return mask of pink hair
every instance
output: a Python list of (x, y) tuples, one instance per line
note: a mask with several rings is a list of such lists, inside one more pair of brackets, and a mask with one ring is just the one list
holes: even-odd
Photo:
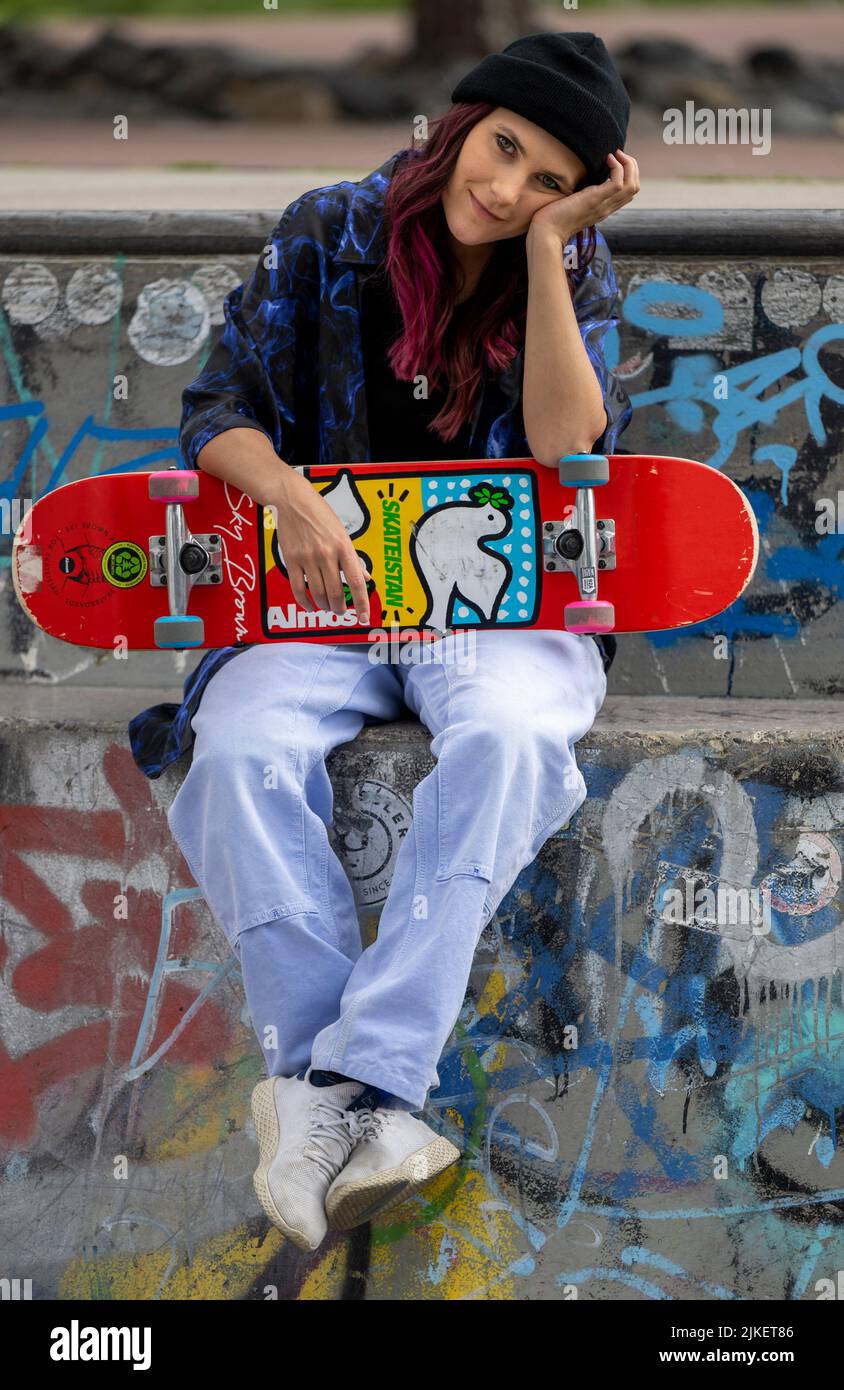
[[(489, 103), (454, 103), (444, 115), (431, 122), (424, 146), (410, 145), (396, 165), (384, 203), (387, 245), (384, 267), (403, 318), (403, 331), (387, 352), (390, 365), (398, 380), (411, 380), (423, 370), (431, 390), (443, 380), (451, 385), (445, 403), (430, 425), (444, 441), (452, 439), (472, 414), (484, 364), (496, 375), (512, 361), (525, 338), (528, 285), (524, 235), (497, 242), (473, 295), (448, 336), (459, 286), (454, 282), (457, 265), (447, 243), (447, 226), (440, 198), (451, 177), (469, 130), (496, 108)], [(592, 259), (596, 243), (594, 226), (577, 233), (575, 268), (565, 267), (570, 289)]]

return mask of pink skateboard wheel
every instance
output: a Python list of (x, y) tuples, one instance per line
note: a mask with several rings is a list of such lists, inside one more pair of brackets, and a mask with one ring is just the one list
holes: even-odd
[(199, 473), (194, 470), (174, 470), (150, 472), (148, 482), (149, 498), (164, 503), (183, 503), (197, 497), (199, 490)]
[(579, 600), (566, 604), (564, 612), (564, 627), (568, 632), (589, 634), (611, 632), (615, 624), (614, 605), (610, 602), (599, 600)]

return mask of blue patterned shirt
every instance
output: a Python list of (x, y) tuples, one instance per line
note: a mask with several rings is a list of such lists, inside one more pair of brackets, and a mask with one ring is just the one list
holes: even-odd
[[(387, 248), (382, 203), (397, 160), (406, 152), (400, 150), (360, 182), (344, 181), (307, 192), (286, 207), (250, 278), (230, 292), (224, 302), (225, 325), (201, 374), (183, 390), (179, 441), (182, 467), (192, 469), (203, 446), (226, 429), (249, 426), (266, 434), (279, 457), (295, 467), (315, 462), (340, 465), (370, 459), (360, 315), (360, 281), (382, 262)], [(607, 418), (606, 432), (592, 445), (595, 452), (612, 453), (633, 412), (626, 390), (605, 364), (603, 346), (607, 331), (617, 323), (618, 291), (607, 241), (596, 226), (596, 250), (588, 266), (573, 274), (573, 301), (584, 344), (602, 388)], [(209, 679), (227, 662), (248, 648), (246, 643), (208, 650), (184, 683), (182, 704), (162, 703), (140, 712), (128, 725), (132, 754), (140, 770), (153, 779), (195, 742), (191, 723)], [(508, 367), (496, 376), (485, 372), (471, 424), (478, 458), (532, 457), (521, 416), (524, 345)], [(615, 654), (615, 637), (596, 637), (607, 672)]]

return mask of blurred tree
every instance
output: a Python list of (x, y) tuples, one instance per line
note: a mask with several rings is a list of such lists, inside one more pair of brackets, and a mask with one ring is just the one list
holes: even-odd
[(532, 0), (413, 0), (414, 45), (412, 55), (413, 64), (423, 67), (436, 67), (466, 58), (479, 59), (489, 53), (499, 51), (517, 37), (539, 31), (544, 26), (534, 17)]

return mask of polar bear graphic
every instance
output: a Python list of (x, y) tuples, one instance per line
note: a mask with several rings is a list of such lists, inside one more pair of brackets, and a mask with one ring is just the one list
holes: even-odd
[(512, 527), (510, 512), (514, 500), (507, 489), (482, 481), (469, 490), (469, 500), (451, 501), (429, 509), (413, 529), (410, 545), (411, 558), (421, 578), (427, 599), (426, 608), (419, 624), (443, 631), (451, 625), (454, 603), (461, 601), (474, 608), (482, 621), (494, 621), (512, 578), (512, 566), (506, 557), (486, 547), (483, 541), (507, 535)]

